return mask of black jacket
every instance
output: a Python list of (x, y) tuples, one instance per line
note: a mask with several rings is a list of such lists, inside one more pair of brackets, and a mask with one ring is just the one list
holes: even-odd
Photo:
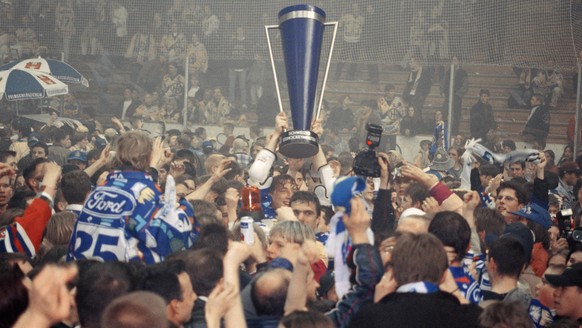
[(452, 328), (461, 327), (478, 327), (478, 318), (482, 310), (478, 305), (473, 304), (461, 305), (455, 297), (448, 293), (441, 291), (429, 294), (405, 293), (391, 293), (384, 298), (378, 303), (365, 306), (352, 318), (349, 327), (405, 327), (409, 328), (442, 327)]
[(550, 125), (550, 111), (548, 106), (544, 105), (539, 105), (532, 116), (528, 120), (525, 125), (523, 133), (532, 135), (538, 138), (547, 138), (549, 133)]

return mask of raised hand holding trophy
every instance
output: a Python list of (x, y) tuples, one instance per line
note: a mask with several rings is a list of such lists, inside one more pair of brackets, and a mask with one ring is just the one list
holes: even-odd
[(294, 130), (286, 131), (282, 134), (279, 150), (283, 155), (293, 158), (305, 158), (314, 156), (318, 151), (318, 136), (310, 128), (313, 116), (318, 78), (321, 48), (325, 26), (334, 26), (333, 34), (327, 63), (322, 85), (316, 118), (319, 116), (331, 61), (337, 30), (338, 22), (325, 23), (326, 14), (322, 9), (309, 5), (294, 5), (283, 9), (278, 13), (279, 25), (271, 25), (265, 26), (280, 112), (283, 108), (269, 33), (269, 29), (279, 29), (281, 37), (293, 125)]

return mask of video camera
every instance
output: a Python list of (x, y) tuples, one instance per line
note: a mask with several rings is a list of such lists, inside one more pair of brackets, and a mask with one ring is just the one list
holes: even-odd
[(367, 131), (366, 144), (369, 149), (359, 152), (355, 157), (353, 165), (353, 169), (356, 174), (361, 176), (374, 177), (379, 177), (381, 174), (381, 168), (378, 162), (377, 155), (375, 149), (380, 145), (383, 129), (381, 126), (373, 124), (367, 124), (366, 127)]
[(573, 228), (573, 213), (572, 209), (564, 209), (557, 213), (556, 218), (560, 232), (560, 238), (566, 238), (571, 249), (576, 243), (582, 243), (582, 227)]

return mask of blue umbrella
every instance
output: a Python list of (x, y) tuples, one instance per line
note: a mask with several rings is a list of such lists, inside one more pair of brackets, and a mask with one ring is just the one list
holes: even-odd
[(61, 61), (50, 59), (45, 59), (40, 57), (38, 58), (33, 58), (20, 61), (14, 61), (4, 65), (0, 66), (0, 71), (10, 70), (15, 68), (20, 69), (24, 69), (37, 71), (47, 73), (53, 76), (63, 82), (81, 84), (88, 88), (89, 85), (87, 79), (80, 74), (77, 70), (67, 63)]
[(49, 74), (32, 70), (20, 69), (15, 69), (0, 71), (0, 98), (5, 95), (8, 100), (16, 100), (37, 99), (67, 94), (68, 92), (68, 86)]

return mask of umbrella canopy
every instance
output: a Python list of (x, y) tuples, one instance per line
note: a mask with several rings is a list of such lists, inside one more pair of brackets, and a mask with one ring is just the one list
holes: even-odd
[(8, 100), (14, 100), (37, 99), (67, 94), (69, 86), (48, 74), (32, 70), (20, 69), (15, 69), (0, 71), (0, 98), (5, 95)]
[(38, 58), (33, 58), (20, 61), (14, 61), (4, 65), (0, 66), (0, 71), (2, 71), (16, 68), (21, 69), (33, 70), (50, 74), (61, 81), (67, 83), (72, 83), (81, 84), (88, 88), (89, 85), (87, 79), (80, 74), (77, 70), (67, 63), (61, 61), (50, 59), (45, 59), (40, 57)]

